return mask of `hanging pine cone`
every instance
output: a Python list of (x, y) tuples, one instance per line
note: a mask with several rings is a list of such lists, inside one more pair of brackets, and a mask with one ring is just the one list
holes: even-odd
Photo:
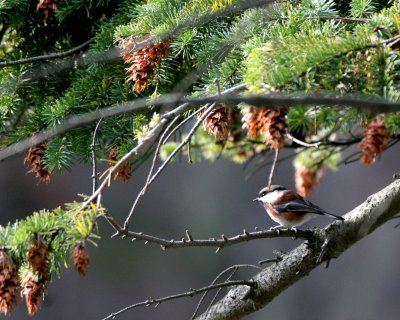
[[(113, 179), (115, 180), (120, 179), (125, 182), (126, 181), (130, 178), (132, 172), (132, 168), (130, 164), (131, 163), (126, 162), (119, 170), (119, 171), (115, 173)], [(118, 160), (118, 149), (116, 148), (112, 148), (109, 153), (109, 157), (108, 164), (109, 167), (113, 167)]]
[(229, 133), (229, 127), (231, 123), (231, 118), (229, 110), (223, 106), (216, 106), (207, 116), (203, 121), (203, 125), (204, 129), (208, 131), (212, 135), (217, 138), (226, 139)]
[(319, 183), (319, 180), (322, 174), (322, 171), (320, 167), (319, 167), (314, 170), (307, 169), (307, 168), (301, 165), (295, 165), (295, 182), (296, 190), (301, 196), (305, 197), (309, 197), (311, 194), (313, 187)]
[(50, 172), (44, 167), (43, 163), (43, 159), (45, 155), (45, 151), (47, 144), (45, 143), (34, 147), (30, 148), (27, 152), (24, 159), (24, 163), (28, 163), (28, 164), (31, 168), (32, 169), (27, 172), (31, 173), (30, 172), (34, 173), (36, 177), (40, 179), (40, 181), (45, 182), (49, 182), (50, 180)]
[(45, 291), (46, 290), (47, 282), (43, 277), (39, 278), (39, 280), (34, 280), (37, 278), (33, 274), (29, 273), (22, 281), (21, 286), (22, 290), (21, 291), (21, 297), (25, 299), (29, 315), (33, 315), (40, 309)]
[(361, 151), (360, 162), (364, 164), (372, 164), (376, 159), (384, 150), (387, 144), (388, 140), (388, 133), (383, 121), (385, 119), (381, 116), (376, 118), (368, 124), (366, 128), (363, 132), (364, 136), (359, 146)]
[(137, 50), (134, 49), (135, 46), (133, 42), (127, 42), (122, 45), (122, 57), (125, 63), (131, 64), (131, 67), (126, 69), (128, 76), (125, 82), (130, 82), (134, 83), (133, 92), (142, 93), (148, 86), (148, 81), (150, 80), (154, 73), (158, 64), (160, 63), (161, 59), (167, 55), (172, 40), (168, 39), (167, 40), (147, 46)]
[(265, 142), (270, 144), (271, 149), (280, 149), (284, 148), (284, 138), (287, 130), (286, 117), (286, 112), (282, 110), (267, 109), (260, 112), (260, 123), (263, 123), (260, 132), (266, 136)]
[(75, 244), (74, 250), (72, 256), (72, 260), (73, 262), (75, 267), (81, 276), (85, 276), (89, 267), (90, 260), (85, 245), (83, 241), (79, 241), (79, 242)]
[(49, 280), (50, 275), (49, 268), (48, 246), (40, 239), (37, 243), (32, 243), (27, 253), (27, 258), (32, 267), (33, 271), (39, 273), (45, 280)]
[(270, 149), (280, 149), (284, 148), (284, 138), (287, 130), (286, 117), (286, 111), (279, 109), (270, 109), (260, 108), (256, 110), (251, 106), (245, 113), (242, 119), (243, 125), (243, 129), (248, 131), (248, 137), (257, 137), (261, 135), (265, 135), (265, 142), (270, 145)]
[(0, 247), (0, 312), (6, 314), (11, 314), (13, 310), (13, 306), (17, 303), (17, 299), (15, 293), (16, 290), (19, 286), (19, 280), (18, 276), (17, 267), (12, 258), (7, 252), (4, 247)]
[(39, 0), (39, 2), (37, 5), (37, 9), (35, 10), (39, 11), (39, 10), (43, 13), (44, 17), (43, 18), (46, 23), (52, 16), (53, 16), (54, 12), (57, 8), (57, 4), (55, 0)]
[(251, 107), (244, 109), (243, 113), (242, 122), (243, 123), (242, 128), (243, 130), (247, 131), (247, 135), (251, 138), (256, 138), (260, 135), (260, 131), (261, 125), (259, 122), (259, 109), (255, 109), (252, 105)]

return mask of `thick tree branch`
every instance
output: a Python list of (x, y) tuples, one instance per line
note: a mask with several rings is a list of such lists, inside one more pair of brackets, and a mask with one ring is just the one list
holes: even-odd
[(282, 260), (270, 266), (251, 278), (258, 284), (249, 297), (247, 287), (240, 286), (230, 290), (227, 295), (214, 305), (210, 310), (197, 318), (199, 320), (211, 319), (216, 320), (226, 320), (237, 319), (261, 309), (287, 288), (310, 273), (314, 269), (323, 262), (336, 257), (384, 223), (400, 212), (400, 180), (396, 180), (384, 189), (371, 196), (363, 203), (345, 215), (345, 222), (335, 222), (317, 232), (315, 243), (304, 243), (282, 257)]
[(245, 85), (243, 84), (226, 90), (219, 95), (201, 98), (181, 98), (181, 94), (174, 94), (166, 95), (155, 100), (141, 99), (137, 99), (128, 103), (118, 104), (105, 108), (83, 114), (72, 116), (64, 120), (62, 124), (40, 132), (33, 137), (26, 139), (7, 147), (0, 149), (0, 161), (26, 150), (31, 147), (41, 143), (55, 136), (60, 135), (73, 129), (99, 120), (131, 112), (138, 112), (150, 106), (169, 106), (175, 104), (180, 103), (182, 105), (165, 114), (164, 118), (169, 117), (171, 113), (175, 116), (186, 111), (195, 105), (199, 105), (209, 103), (220, 103), (237, 104), (241, 102), (260, 107), (267, 105), (271, 107), (289, 107), (299, 105), (351, 106), (365, 110), (369, 110), (373, 112), (396, 112), (400, 110), (400, 103), (391, 102), (384, 99), (370, 98), (363, 98), (351, 96), (322, 96), (300, 95), (296, 96), (280, 95), (262, 95), (240, 96), (235, 93), (245, 89)]

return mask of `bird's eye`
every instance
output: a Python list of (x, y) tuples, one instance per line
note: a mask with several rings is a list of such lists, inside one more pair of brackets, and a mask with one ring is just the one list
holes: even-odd
[(260, 196), (262, 197), (266, 195), (268, 193), (265, 191), (261, 193)]

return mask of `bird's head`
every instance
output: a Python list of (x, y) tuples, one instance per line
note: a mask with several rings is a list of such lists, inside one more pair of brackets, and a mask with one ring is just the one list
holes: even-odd
[(272, 202), (286, 192), (290, 190), (280, 185), (271, 185), (271, 186), (261, 189), (257, 198), (253, 199), (254, 202), (267, 203)]

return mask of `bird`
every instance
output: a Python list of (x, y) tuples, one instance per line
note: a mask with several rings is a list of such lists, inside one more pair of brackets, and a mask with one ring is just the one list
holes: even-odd
[(259, 196), (252, 201), (259, 202), (264, 207), (271, 219), (280, 224), (270, 229), (278, 229), (285, 228), (292, 229), (296, 231), (296, 227), (301, 225), (317, 215), (324, 215), (334, 219), (344, 221), (343, 217), (329, 213), (311, 202), (305, 199), (299, 194), (280, 185), (272, 185), (262, 189), (259, 193)]

